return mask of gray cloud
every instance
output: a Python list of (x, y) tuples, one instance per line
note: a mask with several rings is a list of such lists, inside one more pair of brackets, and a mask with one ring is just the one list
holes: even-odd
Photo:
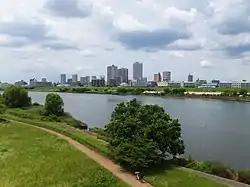
[(63, 50), (79, 50), (79, 48), (75, 45), (70, 44), (63, 42), (56, 41), (54, 42), (43, 43), (41, 46), (43, 48), (47, 48), (58, 51)]
[(10, 22), (1, 22), (0, 25), (0, 34), (9, 35), (7, 36), (24, 38), (32, 42), (38, 42), (47, 39), (52, 39), (52, 38), (47, 36), (48, 28), (43, 24), (39, 23), (36, 21), (14, 21)]
[(17, 48), (30, 44), (30, 41), (25, 38), (16, 37), (12, 38), (14, 37), (11, 38), (7, 41), (0, 42), (0, 46), (4, 47), (8, 47), (12, 48), (19, 47)]
[(204, 47), (201, 44), (194, 41), (189, 42), (191, 41), (187, 42), (189, 43), (181, 42), (183, 43), (176, 41), (178, 42), (170, 44), (167, 48), (168, 50), (183, 51), (193, 51), (200, 50)]
[(239, 57), (243, 55), (245, 53), (250, 51), (250, 43), (245, 43), (247, 44), (240, 44), (232, 46), (226, 46), (224, 50), (225, 50), (226, 54), (231, 57)]
[(129, 49), (135, 50), (154, 51), (160, 50), (166, 48), (166, 46), (179, 39), (187, 39), (191, 37), (191, 34), (187, 32), (178, 31), (170, 29), (156, 29), (158, 30), (148, 31), (123, 31), (119, 33), (118, 34), (116, 39), (119, 42), (124, 46)]
[(237, 35), (243, 33), (250, 33), (250, 21), (243, 17), (238, 17), (240, 18), (228, 20), (224, 22), (217, 26), (217, 30), (220, 34), (227, 35)]
[(110, 47), (105, 47), (104, 50), (107, 51), (114, 51), (114, 48)]
[(88, 7), (83, 8), (79, 6), (79, 4), (78, 0), (48, 0), (46, 4), (45, 3), (45, 8), (49, 9), (53, 14), (60, 17), (71, 18), (83, 18), (88, 17), (91, 13), (90, 8)]

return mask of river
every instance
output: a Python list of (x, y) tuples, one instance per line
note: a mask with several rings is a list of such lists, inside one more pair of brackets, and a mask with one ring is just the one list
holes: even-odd
[[(135, 98), (145, 104), (157, 104), (165, 108), (166, 112), (170, 114), (174, 118), (178, 118), (182, 125), (182, 134), (186, 147), (186, 155), (192, 155), (193, 158), (200, 160), (207, 160), (220, 161), (233, 167), (239, 169), (250, 169), (250, 115), (250, 103), (230, 101), (195, 99), (162, 98), (158, 97), (142, 96), (121, 96), (107, 95), (81, 94), (59, 93), (63, 99), (65, 104), (65, 111), (70, 112), (74, 117), (87, 123), (89, 127), (103, 127), (109, 122), (110, 116), (113, 110), (118, 103), (128, 101)], [(45, 98), (47, 93), (43, 92), (29, 92), (33, 102), (37, 102), (44, 104)]]

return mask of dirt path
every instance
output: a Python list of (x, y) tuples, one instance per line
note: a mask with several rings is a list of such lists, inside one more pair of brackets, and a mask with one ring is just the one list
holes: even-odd
[(16, 123), (33, 127), (40, 129), (49, 133), (57, 136), (67, 141), (77, 149), (89, 157), (94, 160), (102, 166), (111, 172), (120, 179), (122, 180), (133, 187), (153, 187), (153, 186), (147, 183), (141, 183), (141, 182), (135, 179), (137, 178), (133, 175), (129, 173), (122, 171), (120, 166), (114, 163), (110, 160), (93, 151), (85, 146), (74, 140), (66, 136), (56, 132), (40, 127), (35, 126), (20, 122), (14, 121)]

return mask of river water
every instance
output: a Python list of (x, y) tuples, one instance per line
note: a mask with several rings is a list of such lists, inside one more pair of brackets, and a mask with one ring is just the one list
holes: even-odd
[[(178, 118), (182, 125), (182, 134), (186, 147), (186, 155), (192, 155), (193, 158), (200, 160), (207, 160), (220, 161), (235, 168), (242, 169), (250, 169), (250, 103), (230, 101), (196, 99), (165, 98), (145, 96), (121, 96), (107, 95), (81, 94), (59, 93), (63, 99), (65, 104), (65, 111), (70, 112), (74, 117), (87, 123), (89, 127), (104, 127), (109, 121), (112, 112), (116, 105), (121, 102), (125, 102), (135, 98), (145, 104), (157, 104), (165, 108), (166, 112), (170, 114), (174, 118)], [(44, 104), (45, 98), (47, 93), (42, 92), (29, 92), (33, 102), (37, 102)]]

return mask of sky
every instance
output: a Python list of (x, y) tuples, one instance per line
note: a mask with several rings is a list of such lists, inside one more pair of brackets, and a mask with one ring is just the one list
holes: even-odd
[(65, 73), (69, 76), (76, 73), (80, 76), (106, 75), (106, 67), (113, 64), (129, 68), (129, 76), (132, 77), (132, 70), (133, 62), (139, 61), (144, 63), (144, 75), (151, 81), (154, 73), (165, 71), (172, 71), (172, 80), (186, 80), (189, 73), (194, 74), (194, 77), (202, 79), (239, 80), (245, 79), (250, 81), (250, 0), (244, 0), (122, 0), (9, 0), (0, 2), (0, 80), (11, 82), (17, 81), (22, 79), (27, 80), (34, 78), (40, 79), (44, 77), (52, 81), (60, 80), (60, 74)]

